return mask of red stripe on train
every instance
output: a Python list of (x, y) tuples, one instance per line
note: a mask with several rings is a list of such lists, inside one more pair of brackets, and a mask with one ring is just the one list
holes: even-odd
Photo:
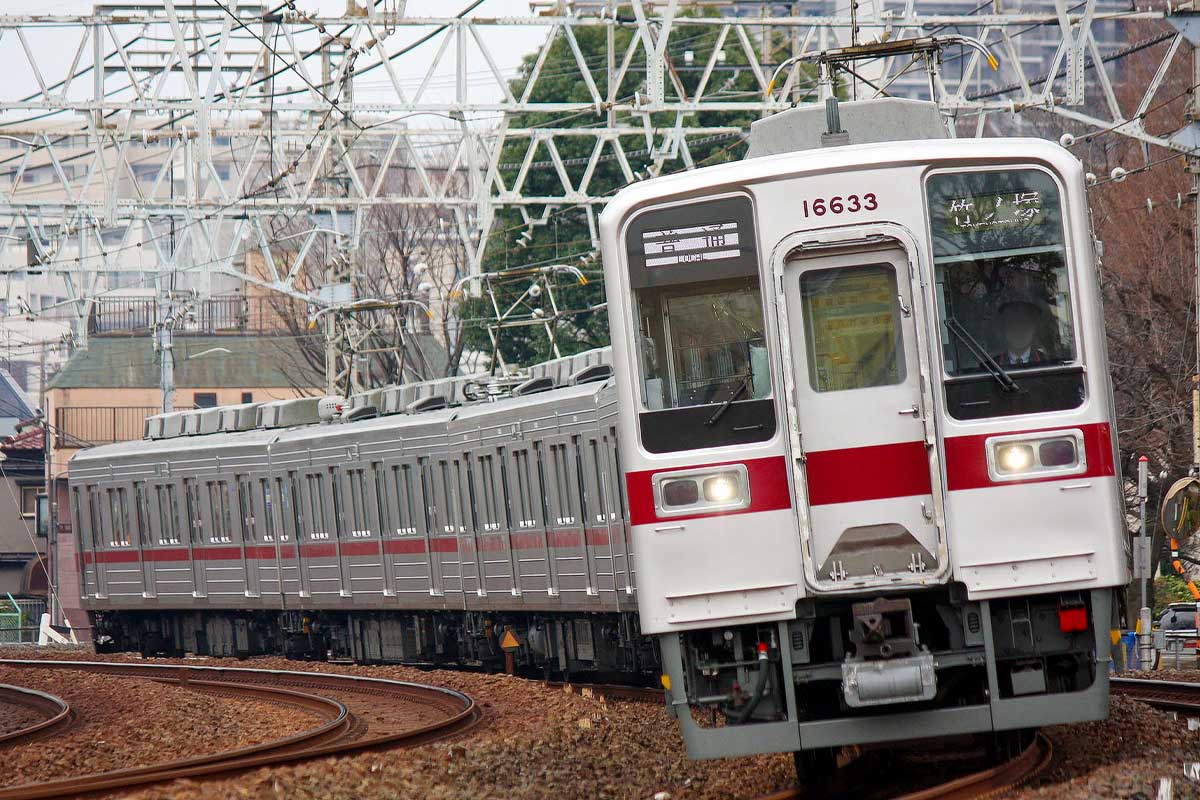
[(806, 467), (809, 502), (811, 506), (865, 501), (928, 494), (933, 490), (925, 444), (919, 441), (845, 449), (807, 452)]
[[(1092, 477), (1110, 477), (1116, 474), (1111, 438), (1111, 427), (1107, 422), (1071, 425), (947, 438), (945, 442), (945, 456), (948, 490), (954, 491), (1039, 482), (1069, 480)], [(1040, 432), (1079, 429), (1083, 434), (1087, 468), (1085, 472), (1067, 476), (1034, 477), (1020, 480), (992, 481), (988, 473), (986, 440), (993, 437), (1038, 433)]]
[[(763, 458), (676, 467), (627, 473), (626, 479), (631, 525), (639, 525), (665, 521), (676, 521), (718, 516), (727, 516), (791, 508), (787, 459), (783, 456), (772, 456)], [(751, 504), (746, 508), (732, 511), (699, 513), (690, 515), (659, 517), (655, 507), (652, 476), (673, 471), (712, 468), (716, 471), (721, 467), (736, 464), (745, 465), (750, 486)]]

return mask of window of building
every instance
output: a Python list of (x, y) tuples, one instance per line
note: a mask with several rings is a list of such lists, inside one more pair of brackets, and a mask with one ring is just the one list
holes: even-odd
[(21, 510), (22, 516), (28, 519), (35, 517), (37, 508), (37, 501), (40, 491), (40, 487), (36, 486), (21, 486)]
[(253, 402), (253, 393), (246, 391), (241, 393), (241, 403), (249, 403)]
[(212, 408), (217, 406), (217, 398), (216, 393), (210, 392), (197, 392), (193, 394), (193, 403), (196, 408)]

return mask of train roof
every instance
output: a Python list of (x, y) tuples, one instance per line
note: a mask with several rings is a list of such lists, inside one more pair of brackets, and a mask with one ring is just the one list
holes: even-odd
[(673, 197), (694, 195), (790, 178), (799, 175), (954, 162), (1024, 161), (1046, 163), (1064, 175), (1082, 174), (1082, 164), (1075, 156), (1055, 142), (1033, 136), (960, 139), (931, 139), (872, 143), (807, 150), (755, 157), (696, 170), (676, 173), (634, 183), (623, 189), (606, 205), (600, 217), (601, 225), (618, 225), (627, 214), (641, 206), (669, 200)]

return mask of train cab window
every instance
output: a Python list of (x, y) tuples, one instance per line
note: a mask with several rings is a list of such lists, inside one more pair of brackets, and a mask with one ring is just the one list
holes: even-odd
[(948, 412), (956, 419), (973, 419), (1062, 410), (1078, 407), (1084, 400), (1083, 369), (1076, 344), (1061, 201), (1058, 186), (1049, 174), (1033, 169), (933, 174), (927, 185)]
[(883, 264), (807, 271), (801, 276), (801, 297), (807, 330), (805, 335), (810, 383), (817, 393), (899, 384), (905, 379), (905, 371), (896, 274), (892, 267)]
[(635, 301), (635, 346), (639, 349), (642, 445), (653, 453), (763, 441), (775, 435), (775, 418), (752, 205), (748, 197), (735, 196), (645, 211), (631, 222), (626, 234), (626, 254)]

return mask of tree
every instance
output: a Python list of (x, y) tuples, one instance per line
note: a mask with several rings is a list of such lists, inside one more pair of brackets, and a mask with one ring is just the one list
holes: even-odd
[[(587, 283), (564, 279), (554, 294), (560, 308), (586, 309), (562, 318), (559, 345), (563, 355), (609, 344), (602, 275), (597, 265), (587, 211), (581, 207), (535, 209), (523, 216), (519, 210), (506, 209), (499, 212), (482, 261), (487, 272), (537, 265), (561, 263), (584, 269)], [(532, 95), (532, 100), (587, 103), (591, 98), (566, 35), (560, 32), (551, 46)], [(668, 92), (691, 96), (699, 87), (700, 71), (683, 68), (684, 48), (692, 51), (694, 63), (704, 64), (717, 43), (718, 29), (708, 26), (689, 26), (679, 19), (672, 34), (672, 50), (667, 53)], [(503, 356), (509, 364), (532, 364), (551, 356), (548, 339), (540, 326), (504, 329), (499, 338)], [(715, 91), (732, 96), (761, 92), (743, 51), (726, 43), (723, 66), (713, 78), (721, 84)], [(607, 87), (605, 28), (590, 26), (573, 30), (592, 78), (603, 94)], [(494, 316), (491, 298), (467, 298), (462, 305), (465, 340), (468, 348), (491, 351), (486, 325)], [(551, 153), (540, 148), (522, 186), (527, 196), (560, 194), (561, 182)], [(744, 135), (691, 144), (691, 155), (696, 167), (742, 158), (746, 146)], [(604, 120), (603, 110), (562, 116), (528, 113), (512, 115), (509, 127), (585, 127)], [(572, 184), (579, 186), (594, 142), (590, 136), (556, 140), (559, 155)], [(612, 194), (629, 183), (618, 158), (606, 151), (587, 188), (592, 195)], [(503, 309), (520, 302), (523, 310), (552, 315), (546, 296), (521, 299), (530, 283), (516, 279), (496, 289), (495, 304)], [(621, 141), (637, 179), (655, 174), (654, 159), (644, 136), (624, 137)], [(752, 118), (729, 111), (685, 115), (684, 126), (739, 126), (748, 131)], [(521, 171), (527, 143), (523, 140), (505, 144), (500, 175), (511, 188)], [(614, 94), (625, 99), (645, 90), (645, 69), (631, 68)], [(514, 95), (520, 97), (534, 70), (538, 53), (526, 55), (517, 78), (510, 83)], [(674, 114), (655, 114), (649, 119), (656, 146), (676, 123)], [(624, 52), (636, 32), (631, 25), (614, 27), (615, 52)], [(671, 170), (686, 168), (679, 159), (668, 163)], [(641, 118), (616, 120), (641, 125)], [(710, 84), (705, 93), (710, 97), (715, 89)]]

